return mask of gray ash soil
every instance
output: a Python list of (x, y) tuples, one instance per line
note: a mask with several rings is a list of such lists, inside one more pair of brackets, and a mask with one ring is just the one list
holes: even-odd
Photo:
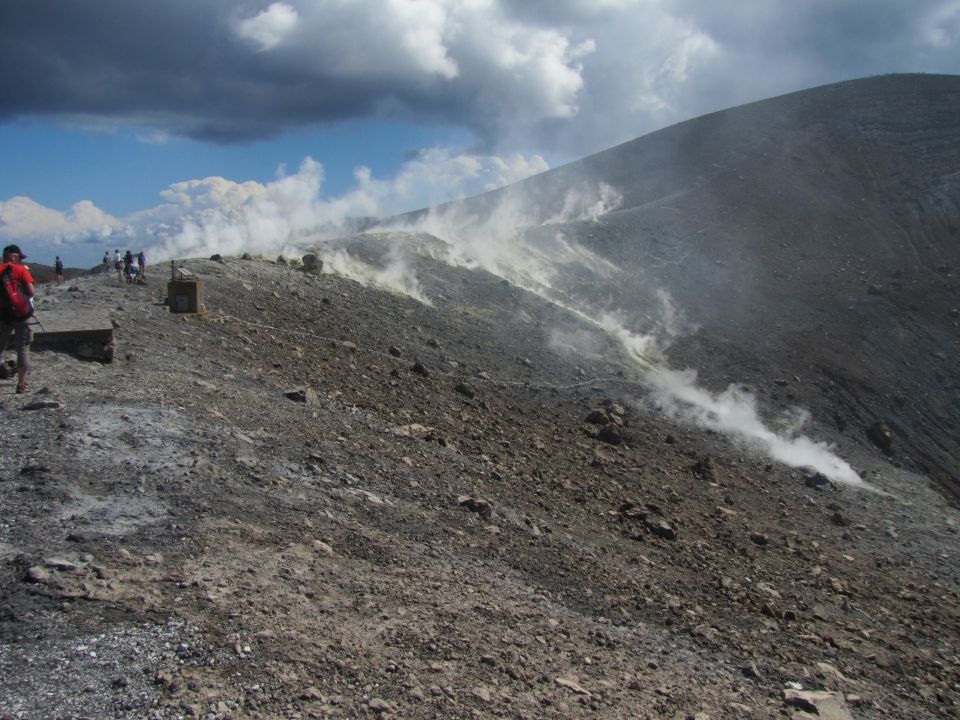
[(54, 352), (34, 353), (30, 395), (14, 395), (14, 380), (0, 381), (0, 405), (7, 434), (0, 488), (0, 716), (15, 718), (228, 718), (395, 717), (410, 718), (789, 718), (814, 708), (796, 692), (826, 691), (840, 718), (939, 718), (959, 716), (957, 516), (923, 477), (891, 466), (877, 450), (824, 424), (814, 428), (880, 492), (834, 486), (757, 456), (720, 435), (672, 423), (646, 404), (636, 376), (611, 342), (590, 359), (548, 351), (550, 329), (577, 319), (491, 276), (429, 264), (418, 269), (433, 307), (331, 275), (313, 275), (261, 260), (185, 261), (205, 283), (205, 316), (173, 315), (162, 303), (163, 283), (129, 287), (96, 275), (39, 290), (41, 310), (107, 310), (117, 326), (117, 360), (106, 366)]

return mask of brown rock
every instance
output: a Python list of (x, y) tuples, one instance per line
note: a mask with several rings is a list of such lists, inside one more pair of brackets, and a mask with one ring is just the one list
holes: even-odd
[(595, 425), (606, 425), (610, 422), (610, 418), (603, 410), (595, 409), (588, 414), (584, 419), (584, 422)]
[(454, 390), (458, 393), (466, 397), (471, 399), (476, 396), (476, 391), (474, 387), (469, 384), (464, 382), (460, 382), (455, 385)]
[(677, 536), (675, 530), (671, 524), (667, 519), (655, 514), (651, 514), (646, 516), (643, 520), (644, 526), (654, 535), (663, 539), (670, 540), (675, 540)]
[(295, 402), (299, 402), (309, 405), (316, 405), (318, 402), (318, 397), (315, 390), (309, 387), (299, 387), (289, 389), (284, 391), (284, 395), (289, 399)]
[(876, 446), (886, 453), (890, 453), (892, 449), (893, 441), (892, 433), (889, 427), (883, 422), (877, 421), (870, 425), (867, 430), (867, 436)]
[(486, 500), (465, 496), (460, 496), (457, 501), (461, 506), (470, 511), (476, 513), (485, 519), (489, 519), (494, 515), (493, 504)]
[(815, 691), (802, 691), (789, 689), (784, 691), (784, 700), (786, 704), (826, 720), (853, 720), (842, 694), (833, 692)]
[(608, 444), (616, 446), (623, 444), (623, 435), (612, 425), (604, 425), (597, 434), (597, 439)]

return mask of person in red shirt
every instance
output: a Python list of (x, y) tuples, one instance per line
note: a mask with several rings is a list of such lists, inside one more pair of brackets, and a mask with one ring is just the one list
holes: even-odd
[[(6, 367), (3, 363), (2, 357), (12, 334), (15, 338), (17, 353), (17, 366), (18, 382), (16, 391), (19, 395), (28, 391), (26, 377), (29, 364), (29, 359), (27, 349), (31, 340), (31, 333), (26, 319), (18, 321), (7, 322), (0, 319), (0, 369), (6, 376)], [(12, 267), (13, 278), (18, 282), (20, 292), (28, 298), (33, 298), (35, 291), (35, 282), (27, 267), (19, 262), (26, 257), (17, 245), (7, 245), (3, 251), (3, 264), (0, 264), (0, 274), (6, 271), (8, 265)]]

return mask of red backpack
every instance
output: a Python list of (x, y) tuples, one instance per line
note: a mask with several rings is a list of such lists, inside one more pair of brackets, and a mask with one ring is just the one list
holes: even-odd
[(7, 323), (23, 321), (32, 316), (34, 311), (28, 297), (21, 292), (20, 284), (13, 274), (13, 265), (8, 264), (0, 275), (0, 318)]

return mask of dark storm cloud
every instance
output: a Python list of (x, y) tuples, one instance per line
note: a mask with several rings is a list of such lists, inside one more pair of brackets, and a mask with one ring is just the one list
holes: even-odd
[(135, 3), (124, 0), (100, 0), (84, 3), (35, 0), (29, 3), (5, 3), (0, 26), (0, 119), (21, 116), (81, 117), (147, 124), (189, 136), (226, 141), (272, 135), (294, 124), (342, 119), (372, 112), (378, 95), (378, 88), (338, 82), (336, 78), (308, 77), (293, 67), (271, 68), (230, 30), (236, 13), (236, 3), (166, 0), (162, 3)]
[(512, 106), (520, 119), (569, 114), (580, 83), (566, 40), (554, 31), (525, 29), (502, 14), (495, 5), (477, 8), (457, 2), (306, 2), (302, 0), (275, 3), (171, 1), (148, 3), (108, 0), (81, 3), (37, 1), (5, 3), (0, 10), (0, 120), (26, 116), (139, 124), (201, 139), (227, 141), (268, 136), (298, 125), (386, 114), (413, 119), (426, 118), (463, 124), (489, 136)]
[(885, 72), (960, 72), (960, 2), (956, 0), (814, 0), (798, 3), (751, 0), (723, 4), (705, 0), (508, 0), (481, 2), (458, 0), (278, 0), (170, 0), (142, 3), (128, 0), (32, 1), (0, 4), (0, 120), (33, 116), (81, 124), (133, 125), (222, 143), (267, 137), (298, 126), (373, 116), (448, 123), (472, 129), (480, 147), (495, 151), (536, 147), (573, 155), (596, 150), (681, 119), (747, 101), (838, 80)]

